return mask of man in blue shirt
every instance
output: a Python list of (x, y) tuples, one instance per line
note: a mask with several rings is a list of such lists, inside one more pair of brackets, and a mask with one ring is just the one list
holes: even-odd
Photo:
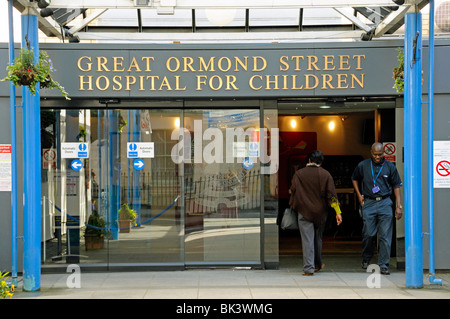
[(363, 227), (362, 252), (362, 268), (367, 268), (374, 254), (373, 239), (378, 233), (379, 244), (378, 255), (378, 263), (381, 273), (386, 275), (390, 274), (389, 269), (389, 265), (393, 227), (393, 211), (392, 207), (394, 204), (391, 199), (392, 192), (395, 196), (395, 218), (399, 220), (402, 216), (402, 208), (400, 198), (400, 189), (402, 182), (394, 164), (384, 159), (384, 149), (382, 143), (374, 143), (371, 148), (371, 158), (364, 160), (358, 164), (352, 175), (352, 182), (359, 202), (362, 208)]

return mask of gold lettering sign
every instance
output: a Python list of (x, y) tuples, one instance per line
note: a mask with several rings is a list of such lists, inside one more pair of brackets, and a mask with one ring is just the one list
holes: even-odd
[(361, 54), (350, 54), (336, 55), (328, 54), (326, 55), (283, 55), (278, 58), (272, 59), (260, 55), (254, 56), (155, 56), (131, 57), (117, 56), (108, 57), (102, 56), (81, 56), (77, 61), (79, 91), (189, 91), (237, 91), (244, 87), (253, 91), (268, 91), (331, 90), (348, 90), (364, 88), (367, 74), (363, 73), (366, 56)]

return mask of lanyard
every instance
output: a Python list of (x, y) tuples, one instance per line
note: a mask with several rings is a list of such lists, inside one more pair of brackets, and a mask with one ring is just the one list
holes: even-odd
[(373, 167), (372, 160), (371, 163), (371, 167), (372, 175), (374, 186), (375, 186), (376, 181), (380, 174), (383, 168), (384, 164), (384, 162), (381, 167), (381, 168), (378, 173), (376, 177), (374, 177)]

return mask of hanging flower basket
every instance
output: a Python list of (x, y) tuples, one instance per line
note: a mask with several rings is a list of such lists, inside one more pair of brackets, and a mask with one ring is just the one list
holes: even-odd
[(402, 93), (404, 90), (404, 52), (402, 48), (398, 48), (398, 54), (397, 58), (399, 65), (393, 69), (394, 87), (398, 93)]
[(51, 71), (54, 71), (51, 59), (45, 51), (39, 51), (39, 58), (36, 64), (34, 62), (34, 55), (33, 50), (24, 48), (22, 48), (19, 57), (14, 60), (12, 64), (7, 67), (8, 72), (8, 76), (0, 80), (3, 81), (11, 81), (16, 86), (28, 86), (29, 90), (32, 95), (36, 95), (36, 86), (39, 82), (40, 88), (58, 89), (65, 98), (69, 100), (68, 94), (60, 84), (51, 77)]
[(37, 73), (35, 69), (20, 69), (22, 70), (18, 70), (14, 71), (14, 75), (17, 76), (18, 80), (19, 81), (17, 81), (19, 85), (27, 86), (33, 83), (34, 79), (37, 75)]

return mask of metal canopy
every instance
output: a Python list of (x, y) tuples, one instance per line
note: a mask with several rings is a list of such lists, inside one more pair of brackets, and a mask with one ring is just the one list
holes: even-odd
[[(403, 24), (404, 14), (416, 5), (420, 9), (427, 4), (427, 0), (396, 1), (399, 5), (390, 0), (374, 0), (370, 1), (358, 0), (251, 0), (247, 1), (227, 0), (101, 0), (52, 0), (46, 8), (40, 8), (36, 0), (14, 0), (14, 7), (22, 12), (28, 8), (38, 16), (40, 30), (47, 36), (75, 42), (82, 40), (109, 42), (187, 43), (200, 42), (252, 42), (318, 41), (343, 39), (354, 40), (370, 40), (397, 31)], [(230, 19), (224, 22), (231, 12)], [(53, 14), (43, 18), (49, 12)]]

